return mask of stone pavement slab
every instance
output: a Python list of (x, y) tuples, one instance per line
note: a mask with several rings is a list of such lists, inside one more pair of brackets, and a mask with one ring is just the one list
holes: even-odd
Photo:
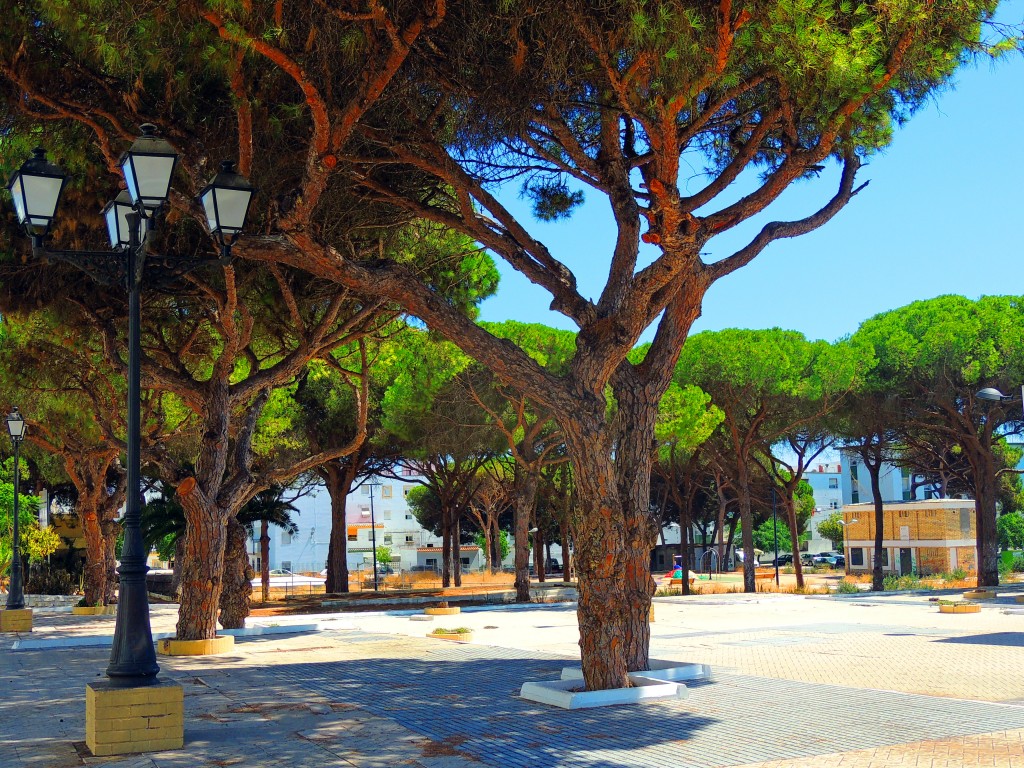
[[(569, 713), (518, 699), (516, 693), (523, 680), (558, 679), (562, 665), (579, 661), (574, 610), (570, 605), (474, 612), (457, 617), (457, 625), (473, 626), (481, 642), (460, 645), (425, 638), (425, 627), (402, 616), (347, 615), (353, 629), (242, 639), (227, 656), (161, 658), (162, 677), (182, 683), (186, 696), (186, 742), (184, 750), (96, 759), (84, 751), (84, 686), (106, 667), (107, 650), (90, 648), (0, 652), (0, 766), (151, 768), (270, 766), (372, 768), (605, 768), (632, 766), (679, 768), (777, 768), (909, 766), (991, 766), (1023, 768), (1024, 688), (1020, 682), (1022, 616), (987, 607), (975, 622), (947, 623), (923, 597), (855, 604), (780, 596), (725, 596), (707, 602), (684, 599), (657, 600), (652, 648), (654, 657), (718, 664), (714, 681), (692, 685), (689, 699)], [(77, 624), (44, 617), (43, 633), (81, 632)], [(162, 611), (155, 623), (173, 623), (173, 616)]]

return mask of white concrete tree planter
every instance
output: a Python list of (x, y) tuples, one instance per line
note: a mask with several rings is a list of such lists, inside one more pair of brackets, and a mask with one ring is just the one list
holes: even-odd
[(629, 677), (632, 687), (597, 691), (584, 691), (581, 679), (565, 679), (556, 681), (530, 682), (524, 683), (520, 692), (521, 698), (570, 710), (636, 703), (644, 701), (685, 698), (689, 695), (685, 685), (646, 677), (640, 674), (630, 674)]
[[(649, 660), (651, 670), (635, 673), (651, 679), (673, 682), (692, 680), (710, 680), (712, 676), (710, 665), (693, 663), (683, 663), (671, 661)], [(581, 667), (563, 667), (561, 674), (561, 680), (582, 680), (583, 676)]]

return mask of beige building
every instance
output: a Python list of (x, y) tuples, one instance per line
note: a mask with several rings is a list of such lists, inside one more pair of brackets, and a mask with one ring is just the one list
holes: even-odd
[[(882, 563), (883, 571), (901, 575), (913, 573), (924, 575), (953, 571), (959, 568), (969, 572), (976, 571), (976, 534), (974, 501), (960, 499), (932, 499), (919, 501), (888, 503), (884, 505), (883, 552)], [(852, 573), (870, 572), (873, 568), (875, 527), (873, 503), (847, 504), (842, 510), (846, 530), (845, 549), (847, 568)]]

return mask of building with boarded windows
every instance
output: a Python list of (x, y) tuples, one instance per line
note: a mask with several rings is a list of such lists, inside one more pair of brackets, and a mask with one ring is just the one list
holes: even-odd
[[(923, 575), (953, 571), (959, 568), (969, 572), (976, 571), (976, 534), (974, 500), (965, 499), (929, 499), (920, 501), (884, 503), (884, 514), (882, 567), (884, 572), (902, 575), (913, 573)], [(846, 531), (845, 553), (848, 570), (852, 573), (872, 572), (875, 531), (873, 503), (846, 504), (842, 510)]]

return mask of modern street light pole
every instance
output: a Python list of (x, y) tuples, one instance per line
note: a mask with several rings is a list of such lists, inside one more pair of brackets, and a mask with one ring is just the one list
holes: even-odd
[(148, 259), (156, 280), (162, 278), (172, 283), (188, 272), (204, 266), (230, 263), (230, 248), (242, 231), (254, 189), (229, 163), (222, 164), (221, 171), (199, 195), (210, 232), (220, 245), (220, 259), (174, 260), (148, 254), (149, 240), (166, 205), (178, 155), (168, 142), (157, 136), (154, 125), (144, 124), (142, 133), (118, 162), (127, 186), (103, 211), (112, 248), (125, 255), (124, 261), (111, 259), (111, 252), (49, 250), (44, 246), (67, 178), (60, 168), (46, 160), (45, 151), (39, 147), (11, 178), (9, 187), (20, 222), (32, 240), (33, 255), (45, 259), (54, 259), (75, 265), (103, 284), (123, 284), (128, 292), (127, 451), (127, 498), (123, 526), (124, 540), (120, 565), (116, 622), (110, 661), (105, 673), (115, 685), (130, 687), (155, 684), (158, 670), (150, 623), (146, 575), (148, 569), (140, 526), (143, 501), (141, 483), (140, 379), (141, 375), (141, 319), (140, 296), (143, 273)]
[(25, 421), (16, 406), (7, 417), (7, 427), (13, 444), (14, 456), (14, 469), (13, 534), (11, 576), (6, 605), (6, 610), (17, 610), (25, 607), (20, 546), (19, 519), (20, 515), (19, 502), (20, 485), (19, 458), (19, 449), (25, 433)]

